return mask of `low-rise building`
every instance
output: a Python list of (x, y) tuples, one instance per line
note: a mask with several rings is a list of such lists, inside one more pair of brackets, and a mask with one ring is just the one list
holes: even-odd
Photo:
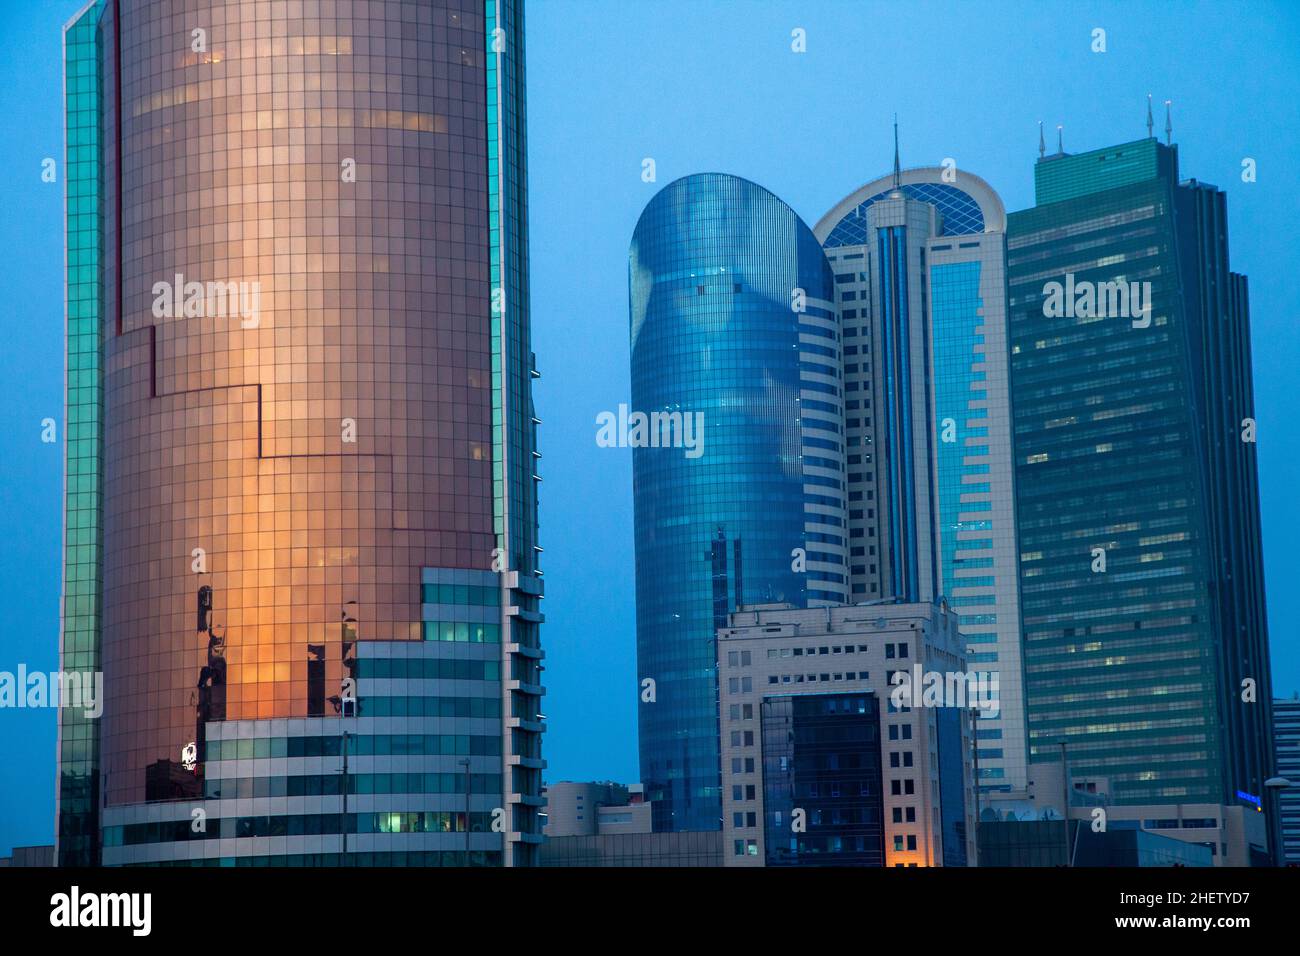
[[(1032, 764), (1028, 798), (1018, 803), (1004, 802), (982, 807), (979, 826), (980, 866), (1039, 866), (1166, 865), (1247, 867), (1269, 865), (1267, 816), (1261, 804), (1245, 799), (1234, 805), (1202, 803), (1112, 804), (1110, 778), (1075, 774), (1067, 751), (1068, 787), (1062, 780), (1062, 763), (1046, 761)], [(1069, 793), (1070, 836), (1067, 853), (1060, 806)], [(1140, 832), (1138, 837), (1106, 837), (1107, 833)], [(1056, 834), (1051, 840), (1042, 835), (1049, 832)]]
[(965, 643), (957, 628), (957, 616), (944, 605), (879, 602), (865, 605), (800, 609), (784, 604), (746, 606), (732, 613), (717, 639), (721, 736), (724, 857), (729, 866), (803, 865), (924, 866), (972, 864), (975, 855), (970, 729), (975, 707), (994, 714), (997, 706), (997, 675), (966, 673)]
[(10, 857), (0, 857), (0, 867), (54, 867), (54, 845), (44, 845), (42, 846), (24, 846), (14, 847)]
[(557, 867), (705, 867), (722, 865), (721, 833), (717, 831), (697, 832), (652, 832), (652, 804), (645, 800), (644, 786), (639, 783), (626, 785), (610, 782), (573, 782), (563, 781), (543, 788), (547, 800), (546, 839), (541, 848), (539, 865)]

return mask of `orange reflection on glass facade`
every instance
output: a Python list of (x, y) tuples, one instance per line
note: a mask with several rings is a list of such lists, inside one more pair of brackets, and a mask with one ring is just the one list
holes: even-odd
[(493, 517), (488, 173), (483, 4), (470, 0), (422, 3), (202, 0), (185, 5), (123, 0), (118, 5), (120, 77), (108, 78), (115, 104), (105, 160), (120, 164), (120, 177), (105, 176), (106, 205), (121, 214), (104, 234), (109, 262), (120, 262), (120, 284), (106, 302), (104, 356), (104, 777), (109, 805), (143, 801), (197, 735), (196, 714), (218, 719), (321, 716), (346, 674), (350, 640), (421, 640), (420, 567), (489, 569), (495, 544)]

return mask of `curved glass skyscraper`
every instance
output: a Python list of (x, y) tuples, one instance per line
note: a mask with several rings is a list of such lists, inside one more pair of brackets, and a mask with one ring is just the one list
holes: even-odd
[(69, 713), (61, 723), (59, 860), (66, 863), (221, 863), (251, 856), (272, 864), (529, 864), (540, 841), (540, 676), (534, 413), (530, 396), (522, 0), (436, 0), (424, 3), (270, 4), (232, 0), (94, 0), (67, 26), (69, 441), (63, 655), (65, 670), (103, 669), (105, 711), (96, 724)]
[[(832, 273), (812, 231), (783, 201), (754, 183), (727, 174), (699, 174), (670, 183), (651, 200), (637, 224), (630, 247), (631, 427), (635, 506), (640, 753), (642, 778), (655, 805), (655, 829), (717, 829), (721, 814), (715, 632), (738, 605), (784, 600), (800, 606), (838, 603), (847, 599), (846, 512), (839, 334)], [(645, 416), (649, 439), (636, 441), (637, 416)], [(695, 427), (694, 444), (671, 440)]]

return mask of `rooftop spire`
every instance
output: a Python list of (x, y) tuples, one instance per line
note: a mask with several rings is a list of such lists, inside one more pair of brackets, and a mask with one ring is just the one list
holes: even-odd
[(1171, 113), (1171, 100), (1165, 100), (1166, 112), (1166, 124), (1165, 128), (1166, 138), (1166, 144), (1171, 145), (1172, 128)]
[(1148, 92), (1147, 99), (1147, 113), (1146, 122), (1148, 133), (1148, 138), (1154, 138), (1154, 125), (1152, 113), (1152, 95)]
[(1064, 155), (1063, 142), (1063, 125), (1059, 124), (1057, 125), (1058, 139), (1058, 155)]
[(900, 186), (900, 162), (899, 155), (897, 115), (895, 113), (894, 118), (894, 142), (895, 150), (894, 155), (893, 178), (893, 187), (896, 192)]
[(1039, 155), (1040, 159), (1043, 159), (1045, 155), (1045, 145), (1043, 129), (1043, 123), (1040, 119), (1038, 123), (1039, 131)]

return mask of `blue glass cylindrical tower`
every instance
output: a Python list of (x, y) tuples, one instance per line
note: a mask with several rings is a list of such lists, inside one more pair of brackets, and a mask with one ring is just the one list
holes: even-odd
[(785, 602), (799, 606), (847, 601), (846, 526), (840, 337), (831, 270), (813, 233), (786, 204), (765, 189), (735, 176), (702, 173), (672, 182), (651, 200), (636, 226), (630, 250), (631, 405), (628, 416), (680, 413), (682, 422), (699, 422), (702, 444), (677, 448), (671, 441), (639, 442), (631, 430), (635, 497), (640, 757), (642, 779), (654, 804), (655, 830), (717, 830), (721, 813), (717, 699), (716, 630), (739, 604)]

